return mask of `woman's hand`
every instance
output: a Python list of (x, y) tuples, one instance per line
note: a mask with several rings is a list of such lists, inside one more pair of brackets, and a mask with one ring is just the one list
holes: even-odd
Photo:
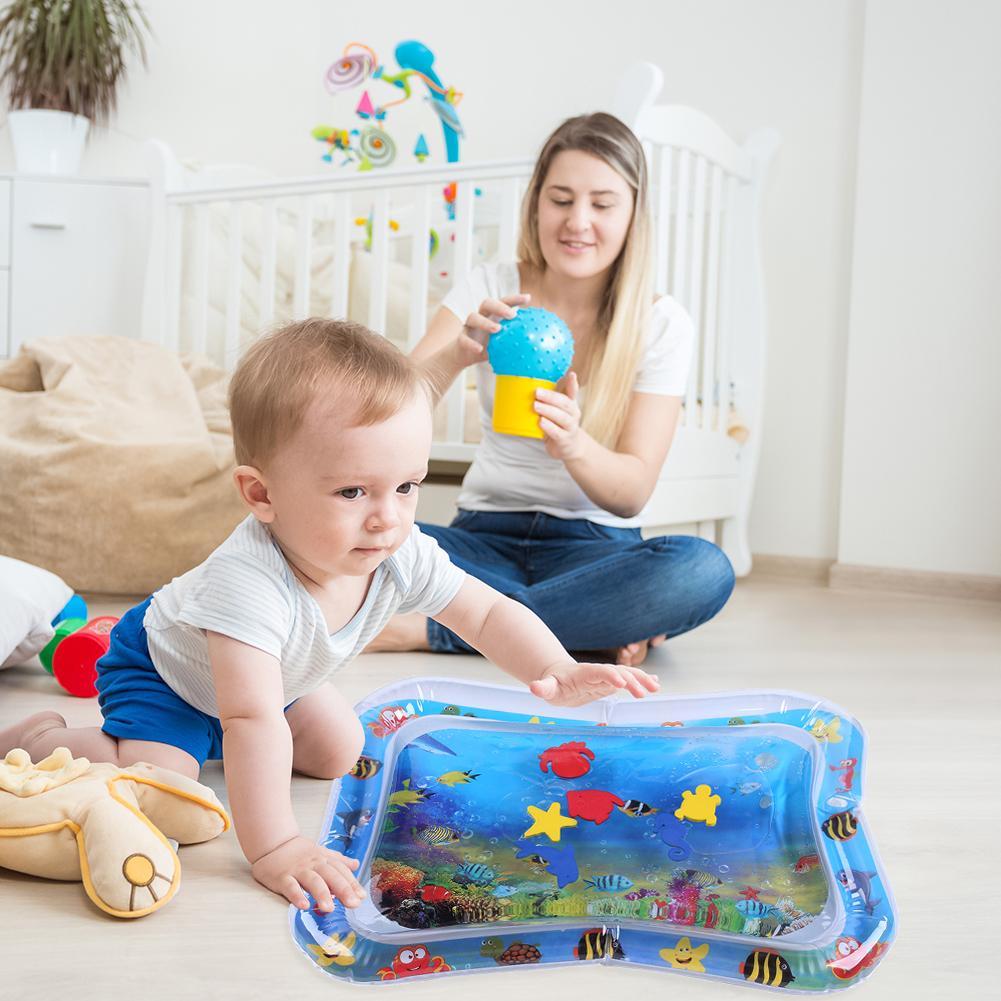
[(580, 428), (581, 410), (578, 404), (579, 384), (577, 374), (571, 370), (562, 382), (564, 391), (537, 389), (534, 408), (540, 417), (540, 426), (545, 438), (546, 451), (552, 457), (565, 462), (581, 457), (583, 442), (583, 433)]
[(509, 319), (515, 317), (517, 307), (527, 305), (531, 295), (519, 294), (497, 299), (489, 298), (484, 300), (475, 312), (469, 314), (455, 344), (456, 357), (462, 368), (483, 361), (485, 357), (485, 348), (491, 334), (498, 332), (501, 328), (496, 318)]
[(576, 663), (571, 660), (548, 667), (540, 678), (530, 683), (529, 688), (532, 694), (556, 706), (580, 706), (609, 695), (620, 689), (624, 688), (636, 698), (642, 698), (649, 692), (656, 692), (659, 688), (659, 680), (641, 669), (622, 665)]

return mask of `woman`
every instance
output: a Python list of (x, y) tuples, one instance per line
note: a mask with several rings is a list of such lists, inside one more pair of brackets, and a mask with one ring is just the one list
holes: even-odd
[[(691, 319), (671, 297), (653, 298), (651, 279), (651, 240), (645, 155), (634, 133), (615, 117), (599, 112), (566, 120), (546, 141), (525, 196), (517, 261), (480, 265), (449, 293), (413, 354), (442, 394), (468, 365), (475, 364), (484, 437), (463, 482), (457, 518), (447, 527), (422, 524), (460, 567), (535, 610), (570, 651), (606, 651), (620, 664), (635, 666), (644, 660), (648, 648), (711, 619), (731, 595), (735, 577), (727, 557), (711, 543), (685, 535), (642, 540), (637, 518), (653, 491), (673, 438), (688, 377), (694, 337)], [(486, 362), (485, 344), (499, 323), (527, 304), (552, 310), (568, 324), (574, 339), (573, 367), (555, 391), (537, 390), (536, 407), (544, 440), (495, 434), (490, 425), (495, 377)], [(398, 615), (368, 649), (472, 652), (459, 638), (430, 619)]]

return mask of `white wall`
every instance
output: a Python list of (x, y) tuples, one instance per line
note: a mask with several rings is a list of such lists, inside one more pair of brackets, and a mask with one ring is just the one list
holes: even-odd
[(397, 41), (416, 36), (435, 50), (441, 77), (466, 93), (460, 110), (468, 133), (463, 159), (529, 155), (562, 117), (605, 106), (623, 69), (639, 58), (657, 63), (665, 73), (663, 100), (691, 104), (714, 116), (737, 140), (761, 126), (775, 126), (783, 136), (764, 207), (764, 258), (771, 323), (767, 405), (759, 480), (750, 539), (755, 552), (832, 558), (836, 555), (845, 351), (863, 0), (632, 0), (614, 5), (598, 0), (342, 3), (325, 0), (143, 0), (155, 31), (148, 72), (133, 68), (110, 133), (96, 138), (87, 153), (90, 173), (138, 171), (138, 140), (157, 135), (187, 158), (248, 161), (288, 174), (325, 170), (309, 129), (343, 112), (321, 85), (324, 71), (349, 41), (364, 41), (388, 64)]
[(851, 307), (839, 559), (842, 563), (1001, 576), (1001, 65), (996, 54), (1001, 32), (1001, 3), (956, 0), (946, 5), (931, 0), (881, 0), (869, 4), (866, 20)]

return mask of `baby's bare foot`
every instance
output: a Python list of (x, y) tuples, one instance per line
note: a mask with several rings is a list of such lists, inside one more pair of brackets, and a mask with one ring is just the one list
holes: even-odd
[(430, 650), (427, 634), (427, 617), (419, 613), (408, 613), (393, 616), (379, 635), (374, 638), (364, 649), (364, 653), (385, 652), (422, 651)]
[(11, 726), (0, 731), (0, 755), (6, 755), (12, 748), (19, 747), (32, 754), (32, 747), (36, 741), (50, 730), (56, 728), (66, 729), (66, 719), (58, 713), (53, 711), (43, 711), (28, 717)]

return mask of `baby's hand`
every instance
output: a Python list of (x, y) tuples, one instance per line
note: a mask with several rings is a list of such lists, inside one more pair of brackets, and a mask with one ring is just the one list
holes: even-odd
[(306, 893), (311, 894), (320, 912), (333, 910), (332, 894), (347, 907), (359, 906), (364, 897), (364, 890), (353, 874), (359, 862), (316, 844), (301, 836), (297, 836), (279, 845), (252, 864), (252, 873), (256, 880), (272, 891), (285, 897), (289, 902), (302, 910), (310, 908)]
[(557, 706), (579, 706), (611, 694), (616, 690), (624, 688), (638, 699), (659, 689), (659, 682), (657, 678), (638, 668), (619, 665), (567, 662), (549, 667), (539, 679), (529, 684), (531, 693)]

